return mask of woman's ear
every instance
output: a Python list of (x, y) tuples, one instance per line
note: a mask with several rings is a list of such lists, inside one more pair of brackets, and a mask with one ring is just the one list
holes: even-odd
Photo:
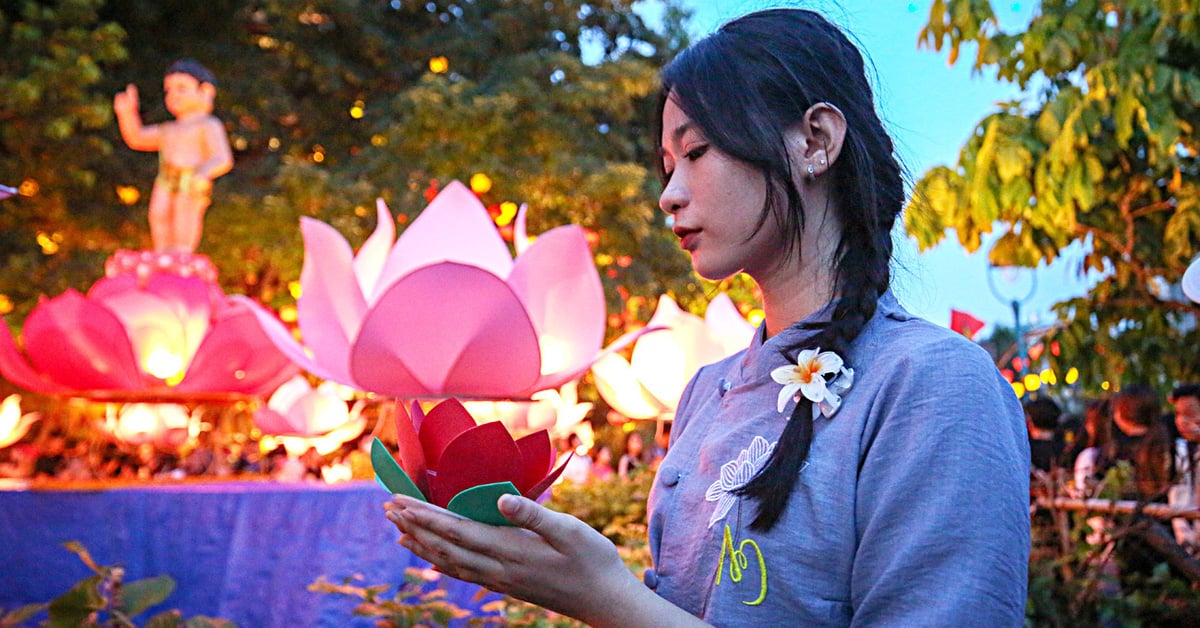
[(791, 160), (801, 177), (812, 179), (820, 176), (830, 169), (839, 156), (845, 137), (847, 123), (843, 113), (834, 105), (824, 102), (820, 102), (811, 106), (805, 113), (801, 121), (787, 131), (786, 138)]

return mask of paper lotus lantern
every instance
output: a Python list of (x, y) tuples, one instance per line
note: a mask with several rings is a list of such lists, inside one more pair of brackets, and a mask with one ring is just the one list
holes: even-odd
[[(254, 308), (267, 334), (295, 363), (316, 376), (361, 390), (403, 398), (528, 398), (537, 391), (554, 388), (580, 377), (598, 356), (605, 329), (605, 300), (583, 229), (565, 225), (542, 234), (530, 247), (520, 246), (515, 261), (483, 204), (458, 181), (450, 183), (396, 240), (392, 217), (381, 200), (378, 204), (378, 226), (355, 256), (344, 238), (329, 225), (309, 218), (300, 219), (305, 251), (297, 313), (303, 347), (277, 319), (260, 308)], [(515, 241), (526, 242), (523, 211), (517, 220)]]
[(190, 436), (193, 423), (198, 423), (200, 415), (189, 412), (183, 405), (164, 403), (133, 403), (123, 405), (115, 416), (110, 412), (104, 428), (115, 438), (130, 445), (152, 444), (164, 448), (173, 448), (181, 446)]
[(471, 415), (481, 421), (498, 420), (514, 434), (525, 434), (541, 429), (548, 430), (553, 439), (563, 437), (572, 432), (586, 417), (593, 407), (591, 402), (578, 403), (577, 382), (570, 382), (559, 389), (550, 389), (535, 393), (529, 401), (464, 401), (463, 404)]
[(592, 370), (598, 390), (607, 403), (621, 414), (632, 419), (672, 419), (686, 385), (701, 367), (727, 357), (749, 345), (754, 329), (740, 314), (728, 296), (722, 293), (710, 302), (704, 319), (684, 311), (668, 296), (662, 296), (648, 326), (667, 328), (639, 338), (629, 361), (615, 353), (605, 356), (593, 366)]
[(366, 401), (358, 400), (351, 408), (338, 394), (335, 383), (326, 382), (314, 389), (303, 376), (296, 375), (280, 386), (269, 398), (267, 406), (255, 412), (254, 421), (263, 433), (277, 436), (291, 455), (298, 456), (314, 446), (320, 455), (327, 455), (340, 448), (343, 444), (360, 436), (365, 428), (367, 418), (360, 416)]
[(293, 374), (296, 368), (267, 339), (246, 305), (231, 303), (216, 285), (197, 278), (158, 273), (141, 281), (132, 273), (102, 278), (85, 295), (71, 289), (56, 298), (42, 299), (26, 319), (23, 330), (23, 353), (6, 330), (0, 334), (0, 373), (15, 384), (32, 391), (51, 394), (79, 394), (96, 397), (195, 397), (207, 394), (265, 395)]
[(1181, 280), (1181, 286), (1184, 293), (1192, 302), (1200, 303), (1200, 257), (1190, 263), (1185, 272)]
[(41, 418), (38, 413), (21, 414), (20, 396), (16, 394), (9, 394), (0, 404), (0, 450), (15, 443), (25, 436), (32, 424)]
[(396, 423), (400, 465), (377, 438), (372, 443), (371, 458), (377, 479), (387, 490), (434, 504), (474, 520), (497, 525), (509, 524), (497, 509), (497, 501), (502, 494), (518, 494), (534, 499), (547, 489), (564, 469), (565, 463), (554, 470), (555, 452), (545, 429), (514, 440), (502, 423), (492, 421), (478, 424), (459, 401), (451, 399), (439, 403), (425, 415), (417, 403), (412, 403), (412, 416), (405, 412), (402, 404), (397, 404)]

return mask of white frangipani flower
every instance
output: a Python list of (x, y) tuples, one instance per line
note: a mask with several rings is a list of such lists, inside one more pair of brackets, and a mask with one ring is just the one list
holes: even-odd
[(822, 352), (818, 349), (804, 349), (798, 354), (796, 363), (774, 369), (771, 374), (772, 379), (783, 386), (778, 398), (778, 411), (783, 412), (789, 400), (794, 398), (798, 401), (800, 395), (812, 401), (826, 417), (831, 417), (841, 405), (841, 395), (849, 389), (853, 382), (854, 374), (852, 369), (845, 368), (843, 358), (831, 351)]

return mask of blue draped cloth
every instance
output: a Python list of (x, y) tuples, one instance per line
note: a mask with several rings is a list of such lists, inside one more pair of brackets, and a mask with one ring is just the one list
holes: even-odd
[[(92, 573), (77, 557), (60, 545), (67, 541), (80, 541), (100, 565), (123, 564), (127, 581), (167, 574), (176, 581), (176, 589), (164, 603), (141, 617), (176, 607), (186, 616), (203, 615), (228, 619), (244, 627), (373, 626), (373, 620), (351, 615), (359, 600), (340, 595), (309, 592), (306, 587), (321, 576), (334, 583), (359, 574), (358, 585), (402, 584), (405, 568), (429, 565), (398, 545), (399, 532), (384, 518), (381, 504), (388, 496), (375, 482), (365, 481), (333, 485), (230, 481), (199, 484), (153, 485), (103, 490), (0, 490), (0, 609), (49, 601)], [(492, 594), (477, 600), (477, 587), (443, 576), (439, 582), (455, 605), (478, 613), (481, 604), (497, 598)]]

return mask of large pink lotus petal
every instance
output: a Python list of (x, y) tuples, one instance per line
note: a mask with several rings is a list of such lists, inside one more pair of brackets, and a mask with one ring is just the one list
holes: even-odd
[(418, 435), (419, 423), (423, 422), (424, 416), (417, 402), (413, 402), (414, 411), (412, 415), (405, 410), (403, 402), (398, 401), (394, 405), (395, 419), (400, 465), (405, 472), (416, 485), (423, 495), (430, 495), (427, 472), (428, 465), (421, 440)]
[(448, 444), (461, 434), (476, 426), (475, 420), (458, 399), (451, 398), (436, 405), (423, 420), (418, 435), (424, 458), (427, 464), (434, 464), (439, 460)]
[(553, 469), (554, 459), (554, 448), (550, 440), (548, 431), (543, 429), (524, 436), (516, 441), (516, 445), (520, 449), (522, 458), (520, 468), (522, 475), (513, 481), (516, 488), (523, 494), (538, 483)]
[(349, 374), (348, 363), (333, 364), (316, 362), (295, 339), (292, 334), (275, 315), (253, 300), (240, 295), (235, 295), (230, 298), (231, 302), (245, 305), (254, 316), (260, 327), (272, 344), (293, 363), (308, 372), (322, 379), (331, 380), (347, 386), (357, 387)]
[(301, 276), (301, 295), (297, 301), (298, 320), (302, 338), (315, 362), (340, 372), (348, 362), (351, 343), (358, 333), (359, 326), (366, 311), (366, 302), (357, 281), (352, 280), (352, 250), (345, 240), (332, 226), (306, 217), (301, 219), (301, 229), (304, 241), (305, 253)]
[(374, 296), (378, 297), (399, 279), (419, 268), (443, 262), (457, 262), (486, 270), (501, 278), (507, 277), (513, 266), (512, 257), (486, 209), (476, 196), (459, 181), (451, 181), (400, 236), (383, 269)]
[(71, 390), (53, 381), (34, 369), (20, 352), (6, 324), (0, 334), (0, 373), (6, 379), (20, 387), (31, 391), (48, 394), (63, 394)]
[(218, 314), (209, 333), (199, 348), (177, 390), (184, 392), (197, 392), (216, 391), (254, 395), (266, 395), (297, 372), (296, 366), (282, 353), (277, 351), (266, 335), (250, 308), (233, 306)]
[(390, 251), (395, 241), (395, 224), (388, 208), (382, 199), (377, 199), (377, 225), (371, 236), (367, 239), (359, 250), (353, 261), (354, 272), (362, 294), (368, 298), (375, 294), (377, 283)]
[(485, 484), (515, 480), (527, 476), (519, 449), (503, 425), (497, 422), (488, 422), (472, 428), (461, 434), (447, 445), (440, 459), (430, 468), (430, 501), (444, 508), (454, 496), (465, 489)]
[(585, 371), (595, 358), (602, 345), (605, 326), (605, 303), (603, 290), (582, 229), (576, 226), (566, 226), (553, 229), (541, 235), (525, 253), (519, 257), (507, 283), (520, 298), (537, 332), (542, 363), (541, 377), (534, 390), (557, 387), (568, 381), (564, 376)]
[(518, 298), (506, 284), (487, 271), (456, 263), (444, 263), (419, 269), (397, 282), (383, 294), (365, 318), (351, 355), (351, 376), (364, 390), (400, 397), (463, 396), (507, 396), (530, 387), (539, 377), (540, 363), (537, 335)]
[(518, 257), (526, 252), (530, 246), (527, 230), (527, 213), (528, 205), (524, 203), (520, 205), (513, 223), (513, 243), (515, 251)]
[(138, 390), (147, 386), (147, 379), (139, 370), (128, 335), (116, 316), (110, 311), (73, 290), (69, 290), (58, 297), (42, 301), (28, 316), (23, 331), (25, 352), (34, 368), (53, 380), (76, 390)]

